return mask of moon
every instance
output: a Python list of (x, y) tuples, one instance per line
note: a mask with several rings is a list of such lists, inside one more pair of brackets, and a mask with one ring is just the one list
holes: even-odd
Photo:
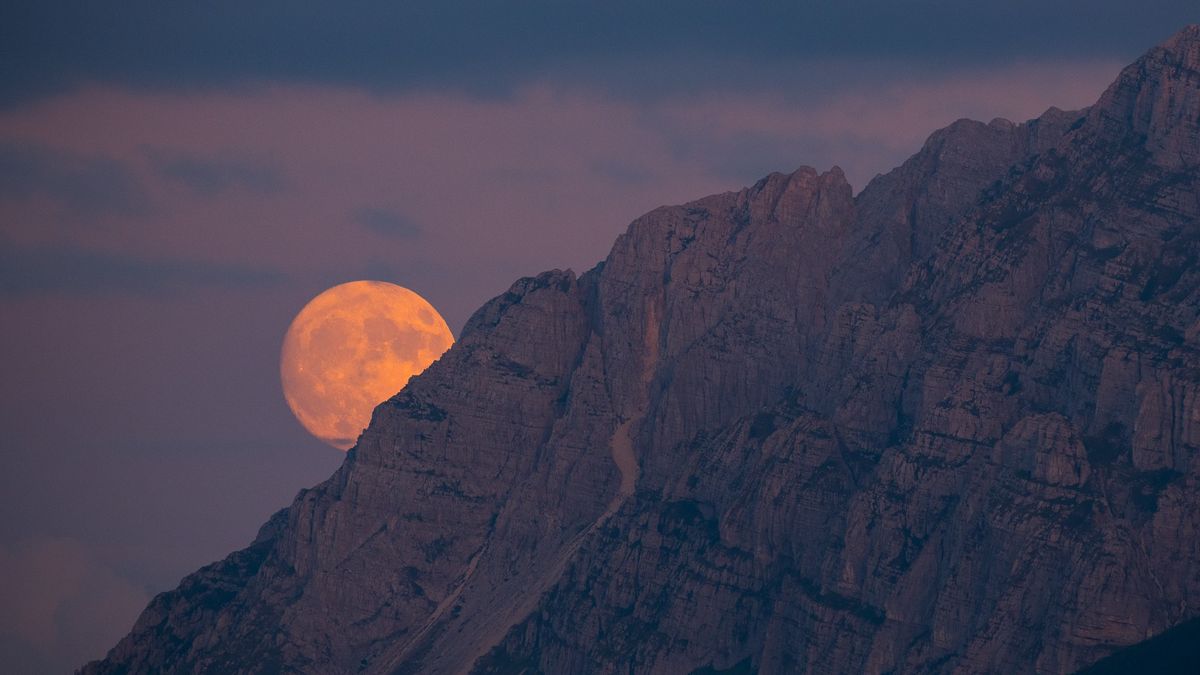
[(411, 377), (422, 372), (454, 343), (454, 338), (444, 319), (428, 301), (409, 289), (386, 282), (362, 280), (340, 284), (322, 292), (305, 305), (291, 323), (284, 338), (280, 362), (282, 388), (287, 403), (302, 426), (319, 439), (344, 451), (353, 446), (376, 406), (402, 389)]

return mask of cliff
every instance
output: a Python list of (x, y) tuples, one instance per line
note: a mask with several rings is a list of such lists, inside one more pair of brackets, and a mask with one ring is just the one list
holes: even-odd
[(1052, 109), (1029, 123), (960, 121), (934, 134), (917, 155), (855, 196), (839, 169), (772, 174), (749, 188), (653, 211), (633, 223), (601, 264), (581, 276), (558, 270), (520, 281), (476, 312), (451, 351), (377, 411), (338, 472), (271, 519), (251, 546), (186, 578), (177, 589), (154, 598), (126, 639), (83, 673), (956, 672), (1070, 672), (1199, 615), (1200, 611), (1200, 299), (1200, 27), (1192, 25), (1127, 68), (1094, 106), (1078, 113)]

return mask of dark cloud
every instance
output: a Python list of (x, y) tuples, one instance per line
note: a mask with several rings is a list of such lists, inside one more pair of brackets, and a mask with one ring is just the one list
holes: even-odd
[(0, 247), (0, 294), (19, 294), (66, 291), (75, 293), (120, 292), (139, 294), (158, 294), (196, 287), (257, 287), (274, 284), (281, 280), (281, 275), (268, 270), (231, 265), (185, 261), (148, 260), (130, 256), (108, 254), (71, 247), (49, 247), (23, 250), (12, 247)]
[(140, 183), (126, 165), (111, 158), (62, 152), (38, 145), (0, 142), (0, 201), (21, 201), (36, 197), (46, 197), (75, 216), (131, 215), (144, 213), (149, 207)]
[(158, 151), (149, 151), (150, 158), (157, 171), (165, 178), (182, 184), (199, 194), (210, 197), (231, 189), (242, 189), (254, 192), (265, 193), (277, 192), (284, 187), (283, 173), (277, 168), (248, 160), (233, 158), (209, 158)]
[[(736, 84), (748, 73), (785, 71), (803, 61), (906, 61), (939, 68), (958, 62), (1008, 62), (1020, 58), (1103, 56), (1127, 60), (1199, 16), (1194, 0), (1161, 0), (1150, 4), (1111, 0), (1056, 2), (1017, 0), (1001, 3), (967, 3), (945, 0), (861, 0), (836, 3), (764, 3), (757, 6), (708, 0), (645, 2), (568, 3), (546, 0), (518, 4), (452, 0), (437, 2), (295, 3), (272, 0), (257, 2), (164, 3), (134, 0), (117, 4), (79, 0), (51, 3), (21, 0), (7, 3), (0, 18), (0, 44), (5, 44), (5, 58), (0, 61), (0, 101), (11, 103), (85, 81), (105, 81), (137, 86), (186, 87), (272, 80), (335, 82), (382, 88), (438, 86), (503, 92), (516, 83), (569, 73), (625, 81), (635, 72), (664, 72), (652, 64), (676, 64), (665, 71), (697, 74), (696, 65), (743, 61), (755, 68), (711, 69), (709, 85)], [(660, 85), (673, 79), (651, 75)]]
[(422, 233), (422, 228), (404, 215), (392, 209), (373, 207), (364, 207), (354, 211), (352, 215), (352, 221), (374, 232), (388, 236), (407, 239), (419, 237)]

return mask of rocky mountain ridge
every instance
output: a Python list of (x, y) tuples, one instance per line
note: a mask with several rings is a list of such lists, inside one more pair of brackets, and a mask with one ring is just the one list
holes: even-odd
[(604, 262), (581, 276), (558, 270), (519, 281), (472, 316), (455, 348), (376, 412), (370, 425), (336, 474), (272, 518), (251, 546), (195, 573), (151, 603), (129, 636), (84, 673), (729, 672), (1070, 672), (1200, 614), (1200, 425), (1200, 29), (1191, 26), (1125, 69), (1094, 107), (1078, 112), (1051, 111), (1028, 123), (960, 121), (934, 134), (917, 155), (855, 195), (839, 169), (772, 174), (749, 188), (654, 211), (634, 221)]

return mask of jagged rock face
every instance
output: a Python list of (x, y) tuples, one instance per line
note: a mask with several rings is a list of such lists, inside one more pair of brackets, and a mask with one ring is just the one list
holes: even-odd
[(339, 472), (269, 521), (252, 546), (185, 579), (179, 589), (156, 597), (126, 640), (83, 672), (764, 672), (1069, 672), (1200, 613), (1200, 377), (1200, 28), (1190, 27), (1125, 70), (1096, 106), (1079, 114), (1053, 110), (1029, 124), (960, 122), (934, 134), (921, 152), (854, 198), (840, 171), (773, 174), (750, 188), (655, 211), (636, 221), (601, 265), (579, 278), (559, 270), (521, 281), (476, 312), (453, 350), (383, 406)]
[(963, 119), (933, 134), (920, 152), (893, 171), (872, 181), (857, 199), (856, 242), (854, 249), (840, 260), (839, 276), (833, 284), (839, 303), (860, 301), (883, 302), (892, 294), (913, 262), (928, 256), (944, 232), (975, 206), (981, 191), (1030, 158), (1054, 147), (1081, 114), (1052, 108), (1039, 118), (1020, 125), (998, 118), (989, 124)]

